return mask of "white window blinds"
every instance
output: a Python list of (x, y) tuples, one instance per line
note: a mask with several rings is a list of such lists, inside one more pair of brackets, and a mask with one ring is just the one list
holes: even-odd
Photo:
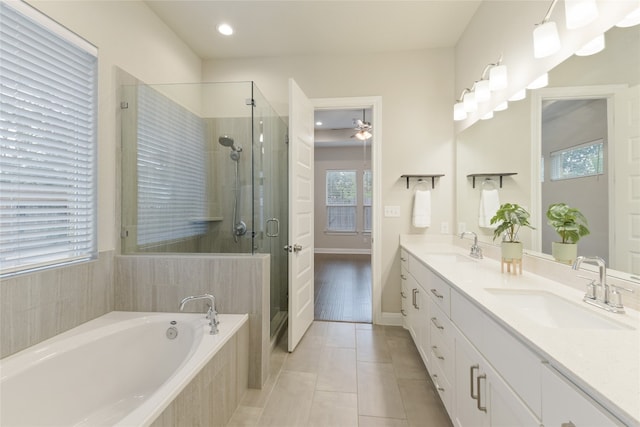
[(206, 233), (207, 225), (202, 220), (206, 212), (206, 174), (205, 125), (202, 119), (148, 86), (138, 86), (138, 125), (137, 148), (138, 188), (138, 245), (146, 245), (176, 240)]
[(94, 47), (22, 2), (0, 3), (0, 266), (2, 274), (6, 274), (91, 258), (96, 256), (96, 158), (97, 52)]

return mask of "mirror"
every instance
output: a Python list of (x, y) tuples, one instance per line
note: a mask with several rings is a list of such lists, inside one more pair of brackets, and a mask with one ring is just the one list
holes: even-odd
[[(604, 257), (611, 268), (636, 276), (640, 274), (639, 244), (631, 239), (637, 232), (640, 200), (632, 197), (640, 190), (632, 187), (638, 179), (638, 129), (640, 117), (640, 26), (626, 28), (612, 27), (606, 34), (606, 49), (587, 57), (572, 56), (549, 73), (549, 87), (529, 92), (526, 100), (510, 102), (507, 111), (496, 112), (493, 119), (478, 122), (458, 134), (456, 142), (457, 158), (457, 218), (459, 230), (475, 231), (483, 242), (493, 242), (493, 229), (479, 226), (481, 190), (497, 187), (500, 203), (518, 203), (530, 212), (535, 230), (523, 229), (519, 236), (529, 253), (550, 258), (550, 241), (558, 239), (558, 235), (547, 223), (545, 212), (550, 203), (563, 202), (580, 209), (589, 221), (591, 233), (578, 242), (578, 255), (596, 255)], [(597, 148), (601, 168), (588, 176), (578, 177), (551, 175), (563, 153), (574, 163), (579, 154), (592, 159)], [(472, 179), (467, 174), (497, 173), (490, 177), (477, 177), (474, 189)], [(498, 173), (516, 173), (505, 177), (501, 188)], [(591, 212), (591, 207), (600, 207), (600, 213)]]

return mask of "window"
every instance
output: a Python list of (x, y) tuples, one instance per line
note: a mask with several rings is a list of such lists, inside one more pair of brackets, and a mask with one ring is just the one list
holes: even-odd
[(95, 258), (97, 253), (96, 172), (97, 49), (22, 2), (0, 3), (0, 113), (0, 263), (3, 275)]
[(147, 85), (138, 87), (137, 173), (138, 179), (138, 246), (171, 241), (204, 234), (208, 226), (200, 219), (206, 216), (206, 178), (205, 127), (202, 119)]
[(363, 173), (363, 213), (364, 217), (363, 222), (363, 232), (371, 232), (372, 228), (372, 175), (371, 170), (364, 170)]
[(357, 194), (356, 171), (352, 170), (330, 170), (326, 172), (326, 196), (327, 218), (327, 231), (336, 232), (356, 232), (356, 224)]
[(551, 180), (560, 180), (590, 176), (603, 174), (604, 168), (604, 148), (603, 139), (552, 152), (550, 155), (550, 170)]

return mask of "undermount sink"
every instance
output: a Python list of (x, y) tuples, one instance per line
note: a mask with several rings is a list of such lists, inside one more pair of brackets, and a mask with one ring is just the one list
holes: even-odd
[(517, 309), (524, 315), (542, 326), (560, 328), (595, 329), (635, 329), (630, 326), (605, 317), (593, 311), (593, 309), (581, 306), (582, 302), (574, 303), (552, 293), (544, 291), (528, 290), (496, 289), (487, 289), (487, 291), (499, 298), (511, 307)]
[(449, 253), (434, 253), (428, 254), (428, 257), (435, 261), (440, 262), (476, 262), (476, 260), (468, 256), (461, 255), (457, 253), (451, 252)]

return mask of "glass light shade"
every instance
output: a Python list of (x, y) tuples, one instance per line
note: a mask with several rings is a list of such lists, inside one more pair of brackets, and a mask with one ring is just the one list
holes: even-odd
[(507, 69), (506, 65), (499, 65), (491, 68), (489, 73), (490, 91), (496, 91), (501, 90), (506, 88), (508, 83), (507, 73)]
[(355, 135), (356, 138), (363, 141), (368, 139), (372, 137), (372, 134), (369, 132), (365, 130), (364, 130), (357, 132)]
[(517, 92), (509, 98), (508, 97), (508, 101), (518, 101), (526, 98), (526, 89), (521, 89), (521, 90)]
[(465, 120), (467, 117), (467, 113), (463, 102), (459, 102), (455, 104), (454, 105), (454, 111), (453, 118), (454, 116), (454, 121), (458, 121)]
[(545, 87), (548, 85), (548, 73), (545, 73), (536, 79), (531, 83), (527, 86), (527, 89), (537, 89)]
[(603, 33), (597, 37), (586, 44), (581, 48), (575, 52), (575, 55), (580, 56), (587, 56), (595, 54), (601, 51), (605, 48), (605, 37)]
[(463, 100), (465, 111), (469, 113), (476, 112), (478, 107), (476, 99), (475, 94), (474, 92), (469, 92), (464, 95)]
[(475, 89), (475, 94), (476, 102), (481, 103), (479, 102), (484, 102), (488, 101), (491, 97), (490, 83), (489, 80), (481, 80), (476, 82)]
[[(496, 106), (493, 110), (497, 112), (502, 111), (508, 109), (508, 101), (504, 101)], [(525, 92), (526, 94), (526, 91)]]
[(560, 50), (560, 41), (556, 24), (552, 20), (537, 26), (536, 27), (533, 32), (534, 54), (534, 58), (543, 58), (551, 55)]
[(485, 114), (481, 117), (481, 120), (486, 120), (490, 119), (494, 117), (494, 115), (493, 111), (491, 111)]
[(594, 21), (598, 16), (598, 12), (597, 5), (595, 0), (565, 0), (565, 10), (566, 24), (568, 29), (575, 29), (580, 28)]
[(622, 28), (631, 27), (640, 24), (640, 7), (638, 7), (638, 8), (627, 15), (623, 20), (619, 22), (619, 23), (615, 25)]

